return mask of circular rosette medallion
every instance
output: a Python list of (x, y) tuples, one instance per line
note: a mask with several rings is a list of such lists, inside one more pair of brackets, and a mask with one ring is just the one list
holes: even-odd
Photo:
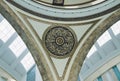
[(44, 33), (47, 33), (43, 36), (45, 36), (44, 39), (45, 45), (49, 52), (52, 54), (59, 56), (64, 56), (70, 54), (70, 53), (73, 49), (75, 44), (75, 35), (74, 35), (72, 30), (67, 28), (68, 27), (57, 26), (49, 29), (46, 29), (48, 30)]

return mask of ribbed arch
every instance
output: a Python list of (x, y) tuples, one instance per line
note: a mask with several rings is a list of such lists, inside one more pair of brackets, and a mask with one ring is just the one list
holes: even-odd
[[(108, 29), (115, 23), (119, 20), (120, 20), (120, 10), (119, 9), (115, 12), (108, 18), (102, 22), (101, 21), (101, 25), (100, 23), (99, 25), (88, 38), (85, 42), (81, 49), (80, 49), (79, 53), (76, 58), (75, 61), (76, 59), (75, 63), (76, 62), (80, 59), (81, 55), (83, 59), (85, 59), (89, 51), (92, 46), (103, 33)], [(76, 66), (76, 69), (79, 69), (77, 68), (81, 69), (83, 61), (84, 60), (80, 60), (78, 63), (74, 64), (73, 63), (74, 70)], [(78, 70), (78, 76), (80, 71), (81, 70)], [(87, 65), (84, 67), (89, 68)], [(72, 71), (71, 73), (73, 73)]]
[[(110, 28), (105, 31), (97, 40), (91, 48), (87, 55), (86, 59), (85, 59), (83, 64), (82, 67), (81, 72), (80, 70), (80, 75), (79, 75), (82, 80), (82, 81), (87, 81), (88, 79), (86, 80), (86, 78), (87, 78), (93, 74), (95, 73), (93, 72), (97, 72), (98, 69), (101, 68), (110, 61), (114, 59), (115, 57), (119, 56), (119, 52), (118, 54), (120, 47), (120, 41), (119, 43), (120, 39), (119, 40), (120, 36), (120, 20), (118, 20), (118, 21), (114, 23), (114, 24), (110, 26)], [(108, 69), (112, 68), (116, 74), (115, 77), (116, 75), (119, 80), (119, 75), (120, 75), (118, 70), (115, 65), (117, 64), (115, 63), (114, 65), (111, 61), (111, 64), (107, 64), (109, 65), (105, 68), (109, 68), (106, 70), (110, 70)], [(103, 77), (99, 76), (100, 77), (96, 77), (98, 81), (105, 81), (107, 80), (102, 80)], [(111, 78), (115, 80), (114, 81), (116, 81), (115, 78)], [(106, 72), (108, 71), (104, 71), (102, 72)], [(104, 75), (108, 75), (110, 74), (106, 74)], [(98, 74), (100, 73), (99, 71)], [(100, 75), (102, 75), (101, 73)], [(110, 80), (112, 81), (114, 80)]]

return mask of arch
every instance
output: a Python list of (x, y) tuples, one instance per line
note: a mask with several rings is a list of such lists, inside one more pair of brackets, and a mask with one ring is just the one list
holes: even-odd
[[(48, 71), (50, 71), (49, 68), (45, 69), (45, 65), (46, 67), (47, 65), (46, 61), (44, 61), (41, 59), (43, 58), (38, 55), (41, 53), (40, 50), (37, 45), (33, 37), (32, 38), (30, 32), (26, 29), (25, 25), (20, 20), (5, 3), (1, 2), (0, 5), (0, 11), (4, 17), (8, 20), (17, 32), (21, 37), (31, 52), (37, 64), (44, 81), (54, 81), (52, 77), (51, 77), (52, 75), (48, 75), (47, 73), (49, 72), (49, 74), (51, 73)], [(78, 54), (76, 58), (75, 59), (74, 63), (71, 69), (71, 72), (70, 72), (68, 81), (77, 81), (77, 77), (82, 66), (82, 64), (88, 52), (93, 44), (101, 34), (105, 31), (113, 24), (120, 19), (120, 8), (118, 11), (117, 9), (115, 13), (114, 13), (107, 19), (102, 23), (100, 24), (98, 28), (95, 29), (95, 30), (85, 42), (82, 48), (80, 49)], [(79, 58), (82, 57), (82, 59)]]
[(80, 70), (85, 59), (90, 49), (97, 39), (109, 28), (115, 23), (119, 20), (120, 20), (120, 9), (117, 10), (110, 16), (99, 25), (91, 34), (86, 40), (83, 45), (81, 49), (79, 51), (76, 57), (73, 65), (72, 66), (69, 77), (68, 81), (77, 81)]
[(14, 13), (9, 7), (10, 6), (6, 6), (8, 5), (2, 1), (1, 0), (0, 7), (0, 12), (8, 21), (13, 27), (22, 39), (30, 51), (33, 57), (34, 57), (34, 61), (35, 60), (39, 70), (42, 76), (43, 81), (52, 81), (54, 80), (49, 80), (53, 78), (47, 75), (47, 70), (46, 70), (42, 60), (41, 61), (41, 57), (38, 55), (41, 53), (37, 46), (35, 40), (34, 42), (34, 37), (33, 39), (30, 33), (30, 31), (29, 33), (25, 26), (22, 22)]

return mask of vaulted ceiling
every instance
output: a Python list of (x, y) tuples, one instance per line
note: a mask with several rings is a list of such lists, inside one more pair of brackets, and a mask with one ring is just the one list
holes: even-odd
[(27, 46), (31, 53), (37, 65), (39, 70), (42, 75), (43, 81), (76, 81), (83, 63), (88, 52), (91, 47), (95, 42), (99, 36), (113, 24), (119, 20), (120, 18), (120, 0), (83, 0), (85, 1), (79, 0), (43, 0), (1, 0), (0, 7), (0, 11), (3, 16), (8, 20), (17, 32), (21, 37)]

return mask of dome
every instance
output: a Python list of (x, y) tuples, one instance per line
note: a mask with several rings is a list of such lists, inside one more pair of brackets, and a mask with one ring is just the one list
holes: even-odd
[[(59, 21), (69, 21), (74, 22), (84, 20), (91, 19), (102, 16), (108, 13), (112, 12), (112, 10), (114, 10), (118, 8), (119, 4), (119, 0), (91, 0), (93, 1), (89, 0), (74, 0), (76, 1), (70, 0), (63, 0), (65, 1), (59, 0), (53, 0), (53, 2), (52, 1), (48, 0), (33, 0), (35, 1), (31, 0), (27, 0), (23, 1), (23, 0), (18, 1), (14, 0), (16, 1), (7, 1), (11, 3), (18, 8), (22, 9), (22, 10), (31, 14), (33, 14), (44, 19), (54, 20)], [(64, 5), (60, 6), (56, 4), (56, 3), (60, 1), (66, 3), (66, 5)], [(54, 2), (56, 2), (55, 4), (57, 5), (55, 5), (52, 3)], [(68, 3), (68, 7), (67, 5)]]
[(0, 16), (0, 38), (0, 70), (9, 76), (6, 77), (5, 75), (0, 75), (0, 80), (7, 80), (3, 78), (5, 77), (11, 79), (9, 80), (24, 81), (120, 81), (120, 49), (119, 51), (120, 45), (120, 32), (119, 28), (120, 20), (120, 0), (1, 0), (0, 5), (0, 13), (4, 16)]

